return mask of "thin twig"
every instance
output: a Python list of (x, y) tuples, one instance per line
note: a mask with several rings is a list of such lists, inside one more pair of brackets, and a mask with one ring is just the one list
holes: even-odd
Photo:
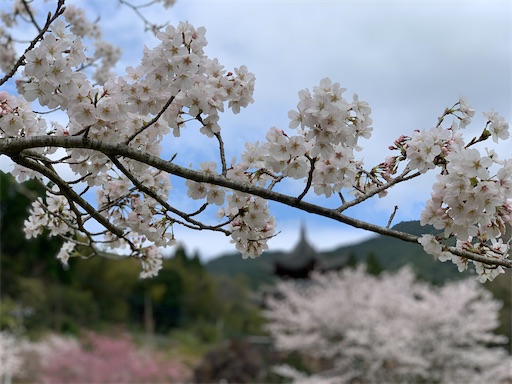
[(315, 167), (314, 168), (317, 158), (310, 158), (308, 155), (307, 157), (310, 162), (310, 169), (308, 174), (308, 178), (306, 184), (306, 186), (302, 193), (297, 197), (297, 201), (301, 201), (304, 196), (306, 195), (310, 188), (312, 183), (313, 175)]
[(338, 191), (338, 196), (339, 196), (341, 200), (343, 205), (347, 204), (346, 203), (346, 201), (341, 191), (339, 193)]
[(147, 7), (147, 6), (151, 5), (156, 2), (154, 1), (153, 1), (149, 3), (140, 5), (141, 6), (135, 6), (127, 1), (125, 0), (118, 0), (120, 4), (124, 5), (128, 7), (133, 10), (138, 17), (142, 20), (145, 25), (146, 30), (150, 30), (154, 33), (160, 28), (169, 23), (167, 23), (161, 26), (159, 26), (150, 22), (139, 10), (139, 8)]
[(143, 125), (125, 141), (125, 144), (129, 144), (133, 139), (145, 130), (157, 122), (162, 115), (167, 109), (175, 99), (175, 97), (173, 94), (166, 103), (154, 118), (147, 123)]
[(41, 32), (41, 29), (34, 17), (34, 16), (29, 6), (26, 1), (27, 0), (23, 0), (23, 5), (26, 11), (29, 16), (30, 20), (34, 26), (35, 26), (39, 33)]
[(406, 176), (409, 170), (405, 169), (403, 173), (390, 181), (377, 187), (357, 198), (347, 202), (343, 203), (343, 205), (338, 208), (337, 207), (337, 211), (341, 213), (345, 210), (362, 202), (387, 189), (397, 184), (411, 179), (419, 176), (422, 174), (419, 172)]
[(220, 132), (218, 132), (214, 134), (217, 139), (219, 143), (219, 153), (221, 161), (222, 169), (222, 175), (225, 176), (226, 176), (227, 172), (227, 168), (225, 156), (224, 144), (221, 136)]
[(268, 189), (271, 190), (273, 189), (276, 184), (285, 178), (285, 176), (281, 175), (277, 177), (273, 175), (274, 179), (269, 185)]
[(204, 203), (199, 209), (192, 213), (188, 214), (189, 217), (195, 216), (203, 212), (209, 205), (208, 203)]
[(395, 205), (392, 214), (391, 214), (387, 224), (386, 227), (388, 229), (390, 228), (392, 221), (394, 218), (398, 209), (398, 207), (399, 206)]

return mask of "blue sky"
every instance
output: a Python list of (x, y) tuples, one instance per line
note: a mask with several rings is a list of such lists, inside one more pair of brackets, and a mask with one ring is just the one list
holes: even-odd
[[(174, 7), (165, 11), (160, 7), (145, 10), (145, 15), (156, 23), (190, 21), (194, 26), (206, 26), (207, 54), (218, 59), (228, 69), (245, 64), (256, 76), (255, 102), (238, 115), (225, 114), (220, 119), (229, 159), (238, 154), (246, 141), (264, 140), (266, 132), (272, 126), (286, 129), (288, 125), (287, 111), (296, 107), (299, 89), (314, 87), (325, 76), (347, 88), (346, 96), (356, 93), (371, 105), (374, 131), (372, 138), (361, 143), (365, 148), (359, 155), (368, 166), (377, 165), (391, 153), (386, 149), (398, 136), (434, 126), (443, 109), (454, 104), (460, 96), (465, 96), (476, 111), (474, 122), (467, 130), (468, 139), (478, 134), (485, 123), (481, 113), (493, 108), (510, 121), (512, 80), (512, 3), (489, 1), (475, 2), (453, 1), (211, 1), (178, 0)], [(115, 1), (82, 0), (73, 2), (86, 7), (92, 20), (99, 15), (105, 39), (120, 46), (124, 54), (117, 68), (121, 74), (126, 66), (138, 65), (144, 44), (151, 47), (158, 42), (149, 34), (144, 34), (142, 25), (129, 9), (117, 6)], [(330, 249), (340, 245), (357, 241), (371, 234), (334, 222), (271, 203), (281, 234), (269, 242), (270, 249), (290, 249), (297, 240), (301, 221), (305, 223), (310, 239), (318, 249)], [(426, 175), (410, 184), (394, 189), (386, 199), (374, 199), (348, 212), (359, 218), (385, 225), (395, 205), (399, 206), (394, 222), (417, 219), (424, 202), (428, 199), (434, 175)], [(220, 234), (186, 231), (176, 228), (176, 236), (182, 239), (189, 250), (197, 250), (206, 259), (235, 248)], [(188, 131), (180, 140), (177, 161), (184, 165), (212, 159), (217, 153), (215, 143)], [(171, 199), (190, 205), (177, 179)], [(510, 141), (496, 148), (503, 157), (511, 157)], [(285, 191), (301, 191), (302, 185), (288, 185)], [(323, 200), (310, 194), (307, 199), (320, 205)], [(5, 159), (0, 159), (5, 169)]]

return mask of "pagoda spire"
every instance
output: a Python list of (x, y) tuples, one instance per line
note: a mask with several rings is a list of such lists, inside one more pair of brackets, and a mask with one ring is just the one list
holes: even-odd
[(301, 221), (300, 233), (300, 237), (299, 242), (305, 242), (306, 240), (306, 226), (305, 221), (303, 218)]

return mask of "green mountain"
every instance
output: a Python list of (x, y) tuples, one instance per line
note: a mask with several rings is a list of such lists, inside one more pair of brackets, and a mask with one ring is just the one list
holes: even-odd
[(265, 284), (273, 284), (275, 280), (274, 273), (274, 263), (279, 260), (284, 258), (288, 254), (281, 252), (266, 252), (258, 258), (254, 259), (242, 259), (241, 253), (232, 253), (223, 255), (211, 260), (205, 264), (206, 269), (211, 273), (215, 275), (223, 275), (234, 278), (238, 276), (243, 276), (251, 288), (257, 288)]
[[(437, 283), (441, 283), (447, 280), (459, 278), (466, 276), (471, 272), (460, 274), (455, 265), (450, 262), (444, 263), (439, 262), (424, 252), (421, 245), (385, 236), (378, 235), (370, 239), (353, 245), (344, 246), (325, 252), (319, 252), (318, 256), (325, 263), (336, 265), (351, 265), (370, 260), (378, 269), (387, 270), (395, 270), (407, 264), (413, 268), (419, 277)], [(239, 253), (233, 253), (220, 256), (206, 263), (206, 268), (212, 273), (218, 275), (227, 275), (232, 277), (243, 275), (254, 289), (263, 284), (272, 284), (275, 280), (274, 271), (276, 262), (286, 262), (290, 255), (282, 252), (266, 252), (259, 258), (246, 260), (242, 259)], [(422, 227), (418, 221), (409, 221), (397, 224), (394, 229), (416, 235), (427, 233), (437, 233), (433, 227)]]

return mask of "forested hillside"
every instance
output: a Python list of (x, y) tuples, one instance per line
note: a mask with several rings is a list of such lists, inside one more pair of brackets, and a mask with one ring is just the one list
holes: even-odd
[(102, 329), (118, 324), (138, 332), (165, 334), (176, 329), (187, 329), (200, 340), (208, 342), (223, 338), (258, 333), (261, 322), (257, 306), (249, 299), (250, 293), (243, 279), (228, 279), (210, 274), (203, 265), (198, 255), (187, 255), (183, 248), (179, 248), (164, 260), (164, 267), (157, 277), (144, 280), (139, 279), (139, 266), (136, 260), (112, 254), (108, 257), (97, 257), (85, 260), (77, 256), (69, 260), (69, 267), (65, 268), (56, 258), (61, 242), (59, 238), (44, 236), (27, 240), (24, 235), (23, 224), (32, 200), (43, 193), (42, 187), (34, 181), (19, 185), (10, 175), (0, 173), (0, 226), (1, 298), (0, 328), (36, 335), (49, 330), (60, 332), (77, 333), (81, 328)]

